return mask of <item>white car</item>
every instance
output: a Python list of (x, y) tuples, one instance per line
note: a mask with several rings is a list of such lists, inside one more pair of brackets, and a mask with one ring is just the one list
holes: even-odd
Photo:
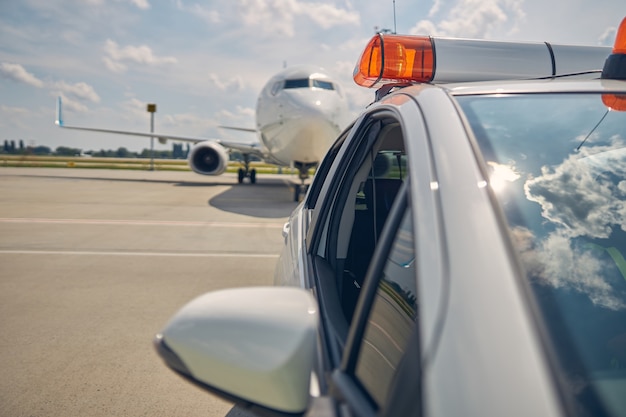
[(378, 34), (371, 40), (355, 70), (355, 80), (362, 85), (378, 87), (377, 98), (338, 139), (319, 168), (304, 201), (297, 208), (284, 228), (285, 245), (276, 270), (276, 287), (228, 290), (203, 295), (181, 309), (154, 341), (166, 364), (188, 379), (260, 415), (407, 416), (626, 416), (626, 115), (626, 18), (612, 48), (460, 40)]

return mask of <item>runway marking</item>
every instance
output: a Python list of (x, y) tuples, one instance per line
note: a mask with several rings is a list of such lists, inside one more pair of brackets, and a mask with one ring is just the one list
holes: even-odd
[(240, 228), (282, 228), (284, 223), (263, 223), (241, 222), (222, 222), (200, 221), (170, 221), (148, 220), (123, 220), (101, 219), (64, 219), (42, 218), (0, 218), (0, 223), (26, 223), (30, 224), (34, 223), (53, 224), (73, 224), (96, 225), (113, 225), (136, 226), (171, 226), (194, 227), (202, 226), (207, 227)]
[(0, 254), (23, 255), (60, 255), (83, 256), (133, 256), (156, 257), (195, 257), (200, 258), (204, 257), (237, 258), (278, 258), (279, 254), (245, 253), (187, 253), (165, 252), (129, 252), (107, 251), (66, 251), (44, 250), (0, 250)]

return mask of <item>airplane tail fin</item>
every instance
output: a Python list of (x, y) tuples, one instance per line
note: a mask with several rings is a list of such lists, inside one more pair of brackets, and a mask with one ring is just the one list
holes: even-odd
[(55, 124), (61, 127), (63, 126), (62, 111), (62, 100), (60, 95), (57, 100), (57, 116), (55, 122)]

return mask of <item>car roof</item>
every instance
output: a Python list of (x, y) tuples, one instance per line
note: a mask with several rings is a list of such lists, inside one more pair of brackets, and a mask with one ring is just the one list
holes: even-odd
[(602, 79), (598, 78), (594, 79), (581, 79), (574, 77), (562, 77), (560, 78), (555, 78), (535, 80), (526, 80), (494, 81), (463, 83), (439, 84), (438, 86), (446, 90), (453, 95), (472, 95), (495, 94), (561, 93), (626, 93), (626, 82), (624, 81)]

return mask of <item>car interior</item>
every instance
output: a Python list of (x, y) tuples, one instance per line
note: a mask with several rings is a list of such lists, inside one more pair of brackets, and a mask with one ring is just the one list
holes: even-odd
[(402, 132), (400, 124), (396, 122), (382, 126), (375, 144), (368, 152), (352, 181), (346, 203), (341, 212), (341, 219), (337, 236), (337, 263), (341, 268), (340, 279), (337, 283), (344, 315), (350, 322), (360, 289), (379, 237), (389, 212), (406, 174), (406, 162)]

